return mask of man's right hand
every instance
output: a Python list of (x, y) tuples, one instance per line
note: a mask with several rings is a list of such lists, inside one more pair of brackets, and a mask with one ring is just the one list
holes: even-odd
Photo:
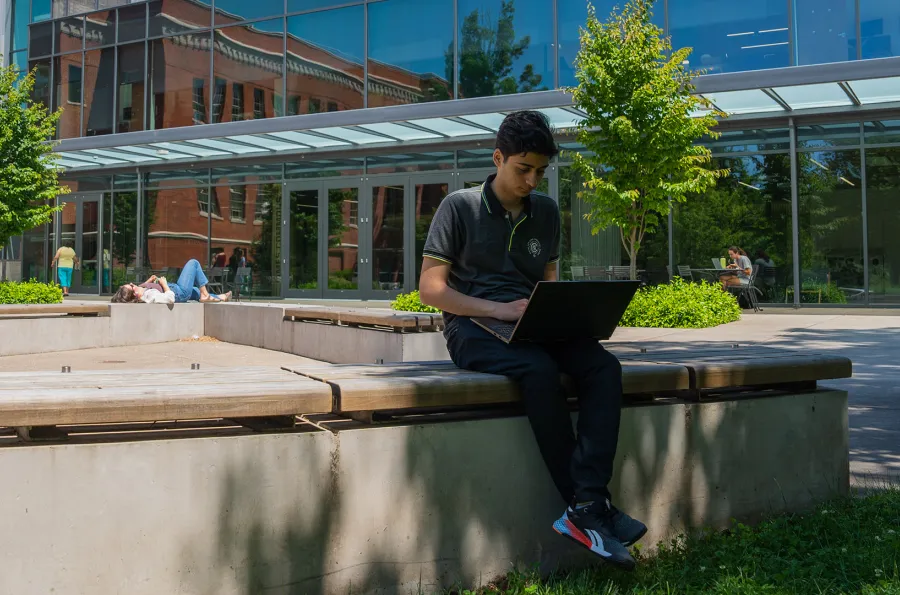
[(493, 317), (503, 321), (511, 322), (515, 322), (519, 320), (527, 307), (528, 301), (527, 299), (522, 299), (507, 303), (496, 303), (495, 310)]

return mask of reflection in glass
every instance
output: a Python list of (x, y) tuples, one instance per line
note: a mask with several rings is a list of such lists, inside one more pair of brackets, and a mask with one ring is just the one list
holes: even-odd
[(147, 4), (139, 4), (139, 5), (123, 7), (118, 10), (118, 43), (143, 39), (146, 33), (146, 18)]
[(284, 0), (255, 0), (251, 1), (243, 0), (216, 0), (216, 6), (215, 25), (221, 25), (281, 15), (284, 13)]
[(376, 155), (367, 157), (367, 173), (373, 174), (396, 173), (453, 169), (454, 155), (451, 151), (422, 154), (411, 153), (407, 154), (398, 154)]
[(93, 13), (85, 16), (85, 31), (86, 29), (85, 43), (86, 49), (115, 44), (116, 40), (116, 12), (113, 10)]
[(337, 158), (324, 161), (293, 161), (285, 164), (285, 179), (332, 177), (343, 176), (357, 176), (363, 174), (364, 158)]
[(399, 290), (403, 288), (404, 278), (404, 208), (405, 186), (401, 184), (374, 186), (372, 192), (372, 259), (373, 290)]
[(900, 210), (897, 199), (900, 194), (900, 148), (867, 149), (866, 158), (868, 249), (870, 299), (871, 303), (900, 303)]
[(317, 189), (305, 189), (303, 190), (291, 190), (289, 194), (290, 216), (289, 224), (290, 236), (290, 253), (288, 258), (289, 274), (289, 288), (294, 289), (318, 289), (318, 199), (319, 193)]
[(105, 230), (103, 243), (104, 247), (104, 273), (103, 278), (104, 292), (113, 292), (121, 285), (129, 281), (126, 270), (133, 269), (136, 263), (137, 245), (138, 238), (137, 233), (138, 213), (137, 192), (118, 192), (113, 194), (112, 200), (107, 202), (104, 215), (104, 226)]
[(359, 252), (359, 232), (358, 228), (359, 206), (359, 188), (328, 188), (328, 289), (339, 290), (357, 289), (359, 272), (358, 262)]
[(900, 4), (892, 0), (859, 0), (861, 44), (862, 59), (867, 59), (900, 56)]
[(55, 90), (54, 109), (62, 107), (63, 111), (58, 124), (58, 137), (62, 139), (67, 138), (73, 138), (81, 136), (81, 114), (83, 69), (81, 52), (54, 58), (54, 86)]
[[(864, 301), (864, 270), (860, 154), (858, 150), (798, 153), (798, 167), (800, 256), (802, 288), (800, 301), (804, 303), (846, 303), (850, 301)], [(752, 254), (755, 264), (765, 264), (764, 255)], [(775, 281), (764, 277), (764, 281)]]
[(113, 130), (113, 105), (115, 65), (115, 48), (87, 51), (84, 56), (84, 94), (85, 98), (83, 130), (83, 136), (89, 136), (111, 134)]
[[(453, 0), (388, 0), (370, 5), (368, 11), (368, 45), (369, 107), (448, 99), (453, 98)], [(397, 30), (404, 31), (404, 35), (397, 36)]]
[(32, 92), (32, 100), (36, 102), (42, 102), (49, 110), (51, 107), (51, 91), (52, 87), (50, 78), (51, 74), (50, 59), (44, 59), (46, 60), (32, 61), (28, 64), (29, 71), (35, 70), (35, 83)]
[(517, 4), (514, 0), (458, 0), (459, 38), (459, 98), (501, 95), (548, 89), (554, 86), (553, 61), (552, 0), (533, 0)]
[(24, 279), (35, 279), (42, 282), (47, 282), (48, 278), (49, 263), (51, 256), (48, 241), (49, 225), (43, 225), (25, 232), (22, 237), (22, 275)]
[(26, 50), (28, 46), (29, 4), (29, 0), (16, 0), (13, 2), (12, 31), (12, 43), (10, 47), (13, 51), (20, 50)]
[(789, 51), (788, 9), (787, 2), (745, 3), (738, 5), (711, 0), (669, 0), (668, 5), (668, 18), (673, 48), (692, 47), (694, 52), (688, 58), (690, 70), (704, 69), (709, 73), (745, 71), (789, 66), (791, 62)]
[[(710, 269), (712, 258), (727, 258), (727, 247), (734, 245), (743, 249), (753, 262), (761, 258), (767, 261), (769, 269), (761, 273), (757, 285), (764, 294), (760, 301), (769, 302), (784, 302), (789, 288), (793, 287), (793, 263), (790, 164), (790, 154), (770, 154), (730, 158), (714, 158), (711, 168), (728, 168), (731, 176), (719, 180), (716, 188), (708, 191), (702, 196), (675, 207), (674, 252), (676, 266), (689, 266), (695, 269)], [(717, 276), (707, 271), (695, 271), (695, 280), (717, 281)]]
[(119, 47), (117, 86), (117, 132), (129, 132), (143, 130), (143, 125), (145, 98), (144, 59), (144, 43), (139, 43)]
[(215, 31), (214, 75), (216, 83), (213, 90), (213, 119), (215, 123), (221, 122), (274, 117), (281, 114), (275, 112), (274, 97), (282, 93), (282, 80), (281, 76), (284, 36), (282, 18), (250, 25), (229, 27)]
[(178, 271), (189, 259), (196, 259), (202, 264), (207, 263), (209, 239), (208, 225), (209, 217), (200, 207), (209, 197), (207, 188), (162, 188), (158, 190), (152, 190), (145, 193), (146, 216), (143, 229), (147, 230), (144, 253), (148, 270), (139, 272), (149, 274), (161, 274), (177, 278)]
[(148, 129), (158, 129), (206, 123), (208, 119), (209, 85), (209, 52), (201, 48), (192, 34), (149, 41), (149, 78), (151, 102)]
[(419, 282), (423, 260), (423, 251), (428, 232), (435, 213), (440, 203), (449, 192), (449, 182), (434, 182), (430, 183), (416, 183), (415, 188), (415, 258), (416, 289)]
[(99, 226), (100, 204), (96, 201), (81, 201), (80, 238), (81, 252), (78, 256), (81, 262), (80, 271), (75, 271), (73, 283), (80, 285), (80, 291), (87, 293), (97, 293), (100, 280), (100, 267), (101, 261), (99, 249), (100, 231)]
[(360, 5), (306, 14), (287, 19), (288, 36), (287, 43), (287, 97), (300, 114), (320, 112), (327, 103), (334, 103), (337, 110), (356, 109), (363, 107), (364, 7)]
[(82, 50), (82, 41), (84, 34), (84, 25), (82, 17), (70, 17), (54, 21), (54, 54), (65, 53)]
[(792, 12), (795, 23), (794, 30), (796, 65), (817, 64), (856, 60), (857, 54), (856, 25), (856, 0), (793, 0)]
[(166, 36), (180, 34), (210, 28), (212, 15), (209, 1), (194, 0), (190, 2), (183, 0), (155, 0), (149, 4), (149, 33), (150, 37)]
[[(32, 0), (31, 7), (32, 22), (35, 22), (47, 20), (51, 18), (51, 4), (50, 0)], [(22, 3), (22, 0), (16, 0), (18, 6), (23, 4), (27, 7), (27, 2)]]
[(29, 56), (43, 56), (52, 54), (53, 32), (53, 27), (51, 23), (44, 23), (46, 24), (35, 25), (29, 28)]

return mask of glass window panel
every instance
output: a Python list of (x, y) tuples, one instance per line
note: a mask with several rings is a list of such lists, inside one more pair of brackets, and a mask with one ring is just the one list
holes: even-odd
[(81, 115), (83, 70), (82, 69), (82, 53), (76, 53), (54, 58), (54, 109), (62, 107), (63, 111), (57, 125), (58, 139), (73, 138), (81, 136)]
[(900, 77), (887, 78), (856, 81), (850, 83), (851, 88), (863, 104), (891, 102), (900, 100)]
[(289, 13), (313, 10), (321, 8), (325, 8), (353, 3), (355, 1), (362, 1), (360, 0), (287, 0), (287, 5)]
[(215, 31), (214, 74), (216, 78), (213, 102), (213, 123), (265, 118), (283, 115), (280, 110), (276, 111), (275, 96), (281, 94), (282, 86), (281, 74), (283, 58), (284, 29), (283, 18), (248, 25), (229, 27)]
[(495, 167), (493, 160), (494, 149), (487, 147), (483, 148), (462, 150), (458, 151), (458, 164), (459, 168), (486, 168)]
[(859, 150), (846, 151), (806, 152), (798, 154), (799, 221), (801, 269), (801, 303), (847, 303), (851, 297), (863, 297), (863, 271), (864, 267), (862, 213), (862, 189)]
[(743, 90), (709, 94), (704, 94), (705, 97), (711, 101), (720, 109), (726, 112), (735, 114), (765, 112), (774, 111), (783, 111), (783, 108), (775, 101), (760, 90)]
[(364, 6), (353, 6), (345, 8), (316, 12), (287, 19), (288, 34), (287, 45), (287, 96), (298, 98), (292, 110), (296, 109), (299, 114), (320, 112), (330, 101), (339, 110), (363, 108)]
[(20, 73), (19, 77), (20, 79), (26, 75), (28, 71), (28, 63), (27, 52), (23, 51), (14, 52), (11, 57), (10, 64), (16, 66)]
[[(44, 21), (51, 18), (51, 0), (32, 0), (31, 5), (31, 17), (32, 22)], [(17, 4), (21, 2), (25, 6), (27, 6), (27, 2), (22, 2), (22, 0), (17, 0)]]
[(286, 164), (285, 175), (286, 179), (331, 177), (342, 176), (358, 176), (363, 174), (364, 161), (362, 157), (353, 159), (338, 159), (314, 161), (302, 161), (290, 162)]
[(708, 147), (715, 153), (755, 152), (759, 151), (790, 150), (790, 131), (786, 128), (781, 129), (752, 129), (732, 131), (723, 131), (717, 140), (704, 139), (703, 144)]
[(772, 89), (793, 109), (802, 109), (822, 107), (849, 106), (853, 104), (849, 97), (837, 83), (820, 84), (780, 87)]
[(146, 33), (146, 18), (147, 4), (140, 4), (140, 5), (124, 7), (118, 10), (118, 43), (137, 40), (145, 38)]
[(215, 21), (216, 25), (228, 24), (282, 15), (284, 14), (284, 5), (283, 0), (255, 0), (251, 2), (244, 0), (216, 0), (216, 10)]
[(546, 115), (552, 128), (559, 129), (573, 128), (578, 122), (585, 119), (581, 116), (561, 108), (545, 108), (538, 110)]
[(358, 224), (359, 202), (359, 187), (347, 187), (345, 188), (331, 188), (327, 190), (328, 226), (328, 284), (327, 288), (331, 290), (356, 290), (359, 286), (359, 235)]
[(413, 153), (407, 154), (370, 156), (367, 160), (367, 173), (372, 174), (396, 173), (453, 169), (454, 165), (454, 157), (453, 152), (434, 152), (436, 153), (418, 154)]
[(797, 127), (798, 146), (806, 148), (859, 145), (861, 142), (859, 121), (837, 124), (816, 124)]
[(269, 152), (265, 149), (257, 146), (248, 146), (240, 143), (236, 143), (217, 139), (195, 139), (187, 142), (191, 145), (197, 145), (238, 155), (242, 155), (252, 153), (264, 153)]
[(536, 0), (518, 3), (500, 0), (458, 0), (459, 70), (459, 98), (500, 95), (549, 89), (554, 87), (554, 61), (552, 20), (553, 0)]
[[(587, 0), (557, 0), (557, 14), (559, 53), (559, 86), (573, 86), (577, 84), (574, 69), (574, 61), (580, 48), (579, 29), (585, 26), (587, 18)], [(597, 17), (602, 21), (607, 21), (615, 6), (620, 8), (626, 3), (621, 0), (594, 0), (592, 3), (596, 10)], [(657, 2), (653, 9), (652, 22), (662, 29), (665, 21), (663, 6), (663, 2)]]
[(217, 150), (189, 144), (182, 142), (161, 142), (150, 145), (163, 150), (169, 150), (199, 157), (222, 156), (230, 156), (231, 154), (225, 151)]
[(153, 37), (173, 35), (210, 28), (211, 24), (211, 2), (198, 0), (187, 2), (180, 0), (155, 0), (149, 4), (149, 35)]
[(900, 56), (900, 4), (892, 0), (859, 0), (861, 44), (862, 58), (867, 59)]
[(208, 170), (204, 169), (182, 169), (180, 170), (168, 170), (151, 172), (147, 173), (146, 188), (175, 187), (206, 185), (208, 181)]
[(233, 182), (247, 182), (276, 181), (281, 179), (282, 173), (282, 164), (258, 164), (256, 165), (238, 165), (227, 167), (212, 168), (211, 173), (213, 184), (225, 184)]
[(367, 133), (348, 128), (338, 127), (325, 127), (314, 129), (315, 132), (350, 142), (356, 144), (367, 144), (393, 142), (391, 139), (378, 135)]
[(734, 3), (724, 3), (717, 0), (670, 0), (668, 4), (670, 32), (673, 48), (692, 47), (694, 52), (687, 58), (690, 69), (704, 69), (711, 73), (747, 71), (788, 66), (792, 63), (789, 51), (788, 4), (784, 0)]
[(85, 16), (85, 28), (86, 32), (85, 41), (86, 48), (98, 47), (115, 44), (116, 40), (116, 13), (113, 9), (109, 11), (97, 12)]
[[(290, 221), (289, 223), (290, 235), (289, 256), (288, 260), (289, 284), (290, 289), (318, 289), (318, 260), (319, 255), (318, 238), (319, 232), (318, 228), (319, 190), (314, 189), (294, 189), (289, 192)], [(277, 258), (277, 252), (272, 257)]]
[(115, 48), (86, 51), (84, 57), (84, 93), (85, 97), (83, 131), (84, 136), (104, 135), (113, 133), (113, 109), (115, 62)]
[(144, 270), (140, 273), (161, 275), (176, 279), (181, 269), (188, 260), (195, 259), (204, 264), (209, 263), (209, 210), (202, 208), (208, 205), (210, 195), (207, 188), (170, 188), (166, 182), (161, 182), (161, 188), (147, 191), (145, 195), (146, 208), (143, 229), (147, 230)]
[(32, 101), (43, 103), (48, 109), (52, 109), (51, 100), (52, 87), (51, 76), (51, 62), (49, 58), (42, 60), (28, 62), (28, 67), (29, 71), (36, 69), (35, 74), (35, 83), (32, 92)]
[(11, 50), (26, 50), (28, 47), (28, 26), (30, 22), (29, 7), (29, 0), (17, 0), (13, 3), (12, 30), (12, 39)]
[(865, 136), (865, 142), (868, 144), (884, 144), (900, 142), (900, 120), (882, 120), (880, 121), (867, 122), (864, 124)]
[(401, 140), (441, 139), (440, 135), (423, 131), (409, 127), (391, 123), (362, 124), (360, 127)]
[(144, 107), (145, 103), (144, 52), (144, 43), (138, 43), (119, 47), (117, 84), (117, 132), (130, 132), (143, 130)]
[(140, 155), (153, 157), (161, 161), (166, 161), (176, 159), (181, 159), (190, 158), (191, 156), (181, 153), (177, 153), (173, 151), (161, 149), (147, 145), (143, 146), (137, 145), (139, 146), (128, 146), (118, 147), (117, 150), (123, 151)]
[(712, 258), (727, 258), (727, 247), (734, 245), (742, 248), (753, 261), (765, 261), (769, 268), (760, 274), (758, 286), (764, 295), (759, 301), (784, 303), (788, 289), (793, 287), (793, 244), (792, 240), (791, 163), (790, 154), (770, 154), (739, 157), (714, 158), (713, 167), (730, 169), (729, 176), (718, 181), (716, 186), (696, 199), (677, 205), (674, 214), (674, 250), (676, 266), (691, 266), (695, 280), (717, 281), (717, 275), (710, 271)]
[(117, 190), (136, 189), (138, 186), (138, 174), (116, 174), (113, 179), (113, 188)]
[(900, 304), (900, 224), (898, 202), (900, 195), (900, 148), (881, 148), (866, 150), (866, 173), (867, 187), (866, 191), (868, 234), (868, 252), (870, 299), (871, 303)]
[[(373, 107), (449, 99), (453, 98), (453, 0), (388, 0), (370, 4), (368, 11), (368, 43), (369, 107)], [(404, 35), (396, 35), (398, 30), (404, 31)]]
[(209, 78), (210, 56), (208, 51), (195, 42), (197, 38), (191, 34), (150, 41), (148, 49), (149, 63), (148, 80), (150, 87), (150, 101), (148, 117), (148, 129), (152, 130), (207, 123), (208, 118), (208, 108), (210, 99)]
[(53, 27), (51, 23), (43, 23), (45, 24), (34, 25), (29, 28), (29, 56), (43, 56), (52, 54), (53, 32)]
[(297, 144), (280, 141), (268, 136), (242, 135), (226, 137), (226, 139), (264, 148), (273, 151), (298, 150), (306, 147)]
[(436, 182), (420, 182), (415, 184), (414, 189), (415, 219), (415, 235), (416, 239), (415, 254), (416, 258), (415, 269), (416, 289), (419, 282), (423, 260), (423, 251), (428, 232), (435, 213), (440, 203), (449, 193), (449, 182), (438, 181)]
[(138, 241), (138, 196), (136, 191), (120, 191), (111, 195), (111, 200), (105, 201), (104, 221), (104, 258), (103, 293), (112, 293), (120, 286), (130, 281), (127, 276), (128, 270), (133, 268), (136, 263), (136, 253)]
[(498, 130), (506, 115), (499, 113), (488, 113), (486, 114), (477, 114), (461, 116), (461, 119), (466, 120), (484, 127), (486, 127), (494, 131)]
[(794, 38), (795, 64), (802, 65), (828, 63), (855, 60), (857, 55), (856, 24), (856, 0), (793, 0), (792, 10), (794, 17)]
[(380, 184), (372, 186), (372, 215), (371, 220), (372, 238), (372, 288), (376, 290), (395, 291), (402, 289), (404, 285), (404, 219), (405, 183)]
[(273, 132), (271, 135), (288, 141), (302, 144), (311, 147), (346, 146), (350, 146), (349, 142), (340, 141), (336, 139), (332, 139), (299, 132), (287, 131), (289, 132)]
[(81, 50), (84, 33), (84, 23), (82, 17), (70, 17), (54, 21), (54, 54), (68, 53)]
[(429, 118), (425, 119), (409, 120), (410, 123), (424, 128), (428, 130), (432, 130), (446, 136), (453, 137), (472, 135), (481, 135), (489, 133), (479, 128), (445, 118)]

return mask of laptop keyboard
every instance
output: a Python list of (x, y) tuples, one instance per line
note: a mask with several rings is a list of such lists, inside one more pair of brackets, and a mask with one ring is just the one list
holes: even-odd
[(500, 323), (502, 324), (493, 325), (491, 328), (498, 334), (508, 339), (512, 337), (514, 331), (516, 326), (515, 324), (507, 323)]

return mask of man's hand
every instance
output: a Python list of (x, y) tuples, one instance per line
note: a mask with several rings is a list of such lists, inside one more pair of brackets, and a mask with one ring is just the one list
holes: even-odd
[(493, 317), (503, 321), (512, 322), (518, 321), (524, 312), (528, 304), (528, 299), (521, 299), (508, 303), (500, 303), (496, 304)]

